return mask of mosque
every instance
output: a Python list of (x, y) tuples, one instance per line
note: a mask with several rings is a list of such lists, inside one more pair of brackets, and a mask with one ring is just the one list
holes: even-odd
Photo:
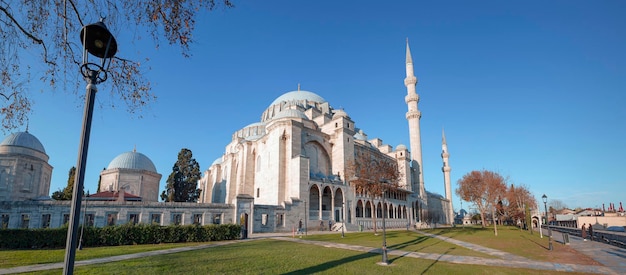
[[(306, 228), (317, 229), (320, 224), (333, 224), (335, 229), (355, 230), (362, 228), (380, 227), (384, 215), (387, 227), (421, 227), (431, 223), (453, 224), (449, 158), (445, 136), (442, 132), (442, 170), (446, 197), (426, 191), (423, 178), (421, 145), (419, 100), (410, 49), (407, 41), (406, 50), (406, 77), (404, 81), (407, 91), (405, 98), (408, 108), (406, 118), (409, 124), (409, 148), (401, 143), (395, 149), (378, 138), (369, 139), (345, 111), (333, 108), (324, 98), (313, 92), (300, 90), (288, 92), (275, 99), (261, 115), (261, 119), (235, 132), (223, 155), (216, 159), (203, 174), (198, 186), (202, 191), (198, 203), (167, 203), (158, 201), (159, 185), (162, 176), (148, 157), (134, 150), (120, 154), (100, 174), (101, 180), (98, 192), (87, 196), (83, 202), (81, 222), (89, 225), (100, 226), (130, 223), (181, 224), (202, 224), (239, 223), (250, 232), (290, 232), (303, 220)], [(49, 196), (52, 170), (44, 147), (36, 137), (26, 131), (11, 134), (0, 143), (0, 228), (36, 228), (59, 227), (69, 221), (70, 201), (53, 201)], [(385, 193), (385, 198), (370, 198), (357, 193), (347, 178), (350, 163), (357, 161), (355, 155), (365, 151), (396, 163), (401, 176), (399, 189)]]

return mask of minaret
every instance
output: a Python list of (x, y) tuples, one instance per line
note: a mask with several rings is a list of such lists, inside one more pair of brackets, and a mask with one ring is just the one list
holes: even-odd
[(403, 80), (407, 89), (407, 93), (405, 100), (408, 106), (408, 112), (405, 114), (409, 124), (410, 145), (412, 164), (412, 169), (415, 169), (418, 174), (417, 188), (415, 190), (419, 192), (420, 197), (425, 198), (424, 182), (423, 178), (422, 155), (421, 144), (420, 123), (421, 113), (418, 109), (419, 96), (416, 92), (417, 77), (414, 74), (414, 69), (407, 37), (406, 52), (406, 78)]
[(451, 183), (450, 178), (450, 174), (451, 168), (449, 165), (449, 156), (445, 134), (444, 130), (442, 128), (442, 152), (441, 156), (443, 161), (443, 165), (442, 170), (444, 177), (445, 196), (449, 203), (446, 215), (449, 223), (453, 223), (454, 219), (452, 204)]

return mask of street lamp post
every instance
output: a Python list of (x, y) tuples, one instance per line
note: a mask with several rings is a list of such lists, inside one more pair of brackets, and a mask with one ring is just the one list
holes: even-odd
[(385, 191), (383, 191), (382, 194), (382, 218), (383, 234), (382, 253), (382, 264), (387, 265), (388, 263), (387, 251), (386, 240), (386, 231), (385, 214), (386, 210), (385, 209)]
[(548, 228), (549, 249), (549, 250), (553, 250), (552, 237), (551, 228), (548, 221), (547, 202), (547, 196), (544, 194), (543, 193), (542, 199), (544, 204), (546, 224)]
[[(108, 75), (107, 70), (111, 63), (110, 60), (117, 52), (117, 44), (115, 39), (106, 27), (106, 25), (101, 21), (83, 27), (80, 33), (81, 41), (83, 48), (83, 62), (80, 68), (82, 76), (87, 80), (86, 93), (86, 105), (85, 105), (77, 165), (77, 173), (75, 177), (70, 215), (70, 219), (66, 242), (64, 265), (63, 274), (73, 274), (74, 263), (77, 243), (78, 239), (78, 231), (80, 216), (80, 209), (84, 183), (85, 169), (87, 157), (91, 126), (95, 96), (97, 89), (96, 85), (105, 81)], [(100, 64), (89, 62), (89, 54), (100, 58)]]
[(342, 200), (342, 228), (341, 226), (342, 230), (342, 235), (341, 235), (343, 239), (345, 237), (344, 233), (345, 221), (345, 204)]
[[(86, 209), (87, 211), (87, 202), (86, 200), (84, 204), (83, 215), (83, 222), (81, 228), (80, 237), (79, 239), (78, 250), (82, 250), (83, 244), (82, 245), (83, 241), (84, 228), (87, 221), (87, 214)], [(86, 195), (85, 198), (89, 196), (89, 190), (88, 190)]]

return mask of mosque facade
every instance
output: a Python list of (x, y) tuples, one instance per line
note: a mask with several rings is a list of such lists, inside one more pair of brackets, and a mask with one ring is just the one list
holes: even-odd
[[(442, 170), (446, 197), (426, 191), (424, 184), (422, 164), (419, 100), (410, 50), (407, 42), (405, 84), (410, 147), (400, 144), (394, 148), (378, 138), (369, 139), (345, 111), (333, 108), (324, 98), (313, 92), (299, 90), (285, 93), (274, 100), (261, 115), (261, 119), (235, 132), (222, 155), (204, 172), (198, 186), (202, 191), (198, 203), (167, 203), (158, 201), (161, 176), (149, 158), (135, 150), (117, 155), (102, 173), (98, 192), (87, 196), (84, 200), (81, 221), (88, 225), (101, 226), (130, 223), (183, 224), (202, 224), (239, 223), (250, 232), (292, 232), (303, 220), (305, 228), (314, 229), (331, 224), (334, 229), (356, 230), (363, 228), (381, 227), (383, 214), (388, 227), (421, 227), (431, 223), (453, 224), (449, 158), (445, 136), (442, 132)], [(50, 180), (53, 168), (48, 164), (48, 156), (37, 138), (26, 131), (9, 135), (0, 145), (0, 228), (41, 228), (61, 226), (69, 221), (70, 201), (52, 201), (49, 196)], [(356, 155), (365, 151), (396, 163), (401, 176), (399, 188), (378, 198), (370, 198), (358, 193), (347, 177), (350, 163), (356, 162)]]
[[(406, 116), (409, 126), (410, 149), (401, 144), (394, 149), (378, 138), (369, 139), (345, 111), (333, 108), (324, 98), (313, 92), (300, 90), (285, 93), (274, 100), (261, 115), (261, 119), (235, 132), (223, 155), (216, 159), (200, 180), (198, 187), (202, 190), (201, 203), (218, 203), (233, 204), (239, 196), (244, 195), (254, 199), (255, 211), (250, 226), (256, 231), (290, 231), (303, 219), (308, 227), (316, 228), (329, 222), (349, 229), (374, 227), (374, 221), (380, 229), (384, 210), (387, 227), (423, 226), (427, 223), (453, 224), (453, 215), (451, 197), (449, 155), (444, 135), (442, 132), (442, 167), (446, 197), (426, 191), (423, 178), (420, 124), (421, 114), (418, 108), (419, 96), (416, 92), (417, 79), (414, 74), (411, 53), (407, 42), (406, 55), (406, 77), (404, 81), (407, 91), (405, 98), (408, 109)], [(357, 193), (347, 177), (350, 163), (355, 163), (357, 154), (364, 151), (395, 162), (401, 174), (400, 188), (386, 194), (384, 198), (368, 198)]]

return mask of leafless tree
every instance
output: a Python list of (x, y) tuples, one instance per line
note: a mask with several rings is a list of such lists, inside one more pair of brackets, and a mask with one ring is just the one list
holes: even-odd
[[(374, 200), (383, 196), (383, 192), (389, 195), (389, 192), (395, 192), (399, 187), (399, 182), (401, 175), (398, 169), (396, 161), (392, 158), (378, 151), (371, 148), (359, 146), (355, 148), (355, 160), (346, 166), (346, 172), (350, 185), (354, 188), (356, 193), (369, 199), (374, 206)], [(374, 228), (374, 233), (377, 233), (376, 219), (377, 211), (372, 211), (372, 217)], [(382, 211), (385, 216), (386, 207), (383, 204)]]
[[(218, 7), (233, 7), (231, 0), (206, 0), (184, 1), (148, 0), (122, 1), (114, 0), (87, 0), (83, 1), (71, 0), (0, 0), (0, 118), (3, 131), (10, 130), (23, 125), (31, 111), (33, 100), (29, 91), (31, 82), (40, 82), (48, 90), (55, 90), (59, 84), (66, 90), (78, 92), (84, 83), (79, 75), (79, 68), (82, 56), (82, 46), (78, 36), (82, 26), (97, 22), (103, 17), (110, 30), (122, 30), (135, 40), (141, 39), (144, 34), (152, 40), (157, 48), (163, 39), (169, 44), (179, 46), (184, 57), (191, 55), (189, 47), (192, 42), (196, 19), (203, 11), (212, 10)], [(120, 53), (112, 60), (107, 84), (110, 88), (110, 106), (115, 107), (120, 100), (130, 113), (141, 116), (141, 109), (157, 98), (151, 91), (151, 82), (144, 76), (149, 58), (120, 47)]]

